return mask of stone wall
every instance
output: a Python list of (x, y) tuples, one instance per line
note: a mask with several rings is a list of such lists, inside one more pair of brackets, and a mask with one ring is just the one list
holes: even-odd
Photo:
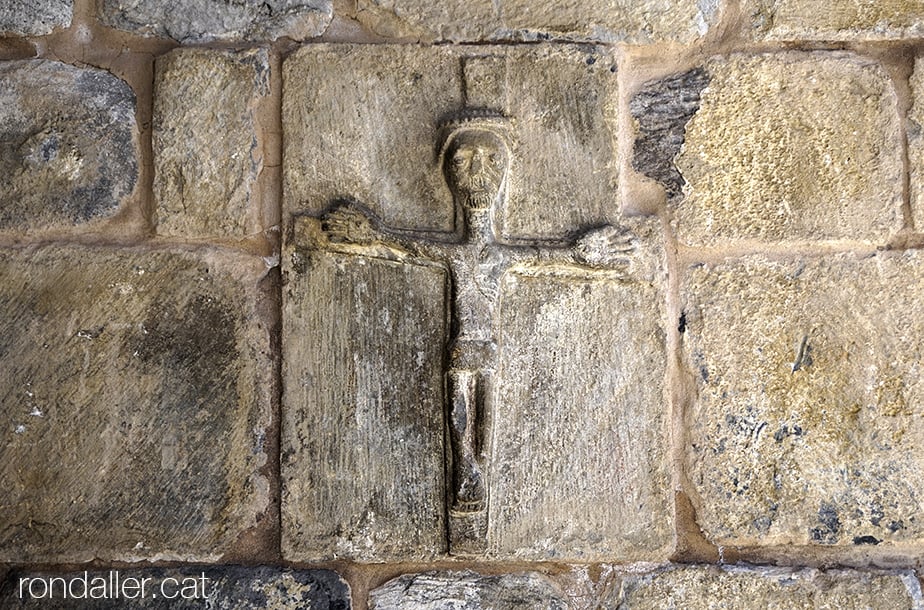
[(11, 0), (0, 12), (0, 607), (166, 607), (360, 609), (924, 608), (920, 578), (924, 541), (924, 4), (901, 0), (594, 0), (585, 2), (369, 0)]

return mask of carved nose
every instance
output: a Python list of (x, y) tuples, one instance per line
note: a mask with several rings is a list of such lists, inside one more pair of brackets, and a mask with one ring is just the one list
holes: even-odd
[(472, 158), (470, 171), (474, 174), (479, 174), (482, 170), (483, 162), (480, 154), (475, 154)]

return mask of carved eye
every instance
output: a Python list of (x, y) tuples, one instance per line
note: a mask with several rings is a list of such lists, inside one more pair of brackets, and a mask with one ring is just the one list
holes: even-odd
[(502, 162), (502, 158), (500, 154), (500, 153), (495, 152), (490, 155), (490, 159), (493, 165), (497, 166), (501, 164)]
[(460, 154), (458, 154), (453, 157), (452, 161), (453, 165), (459, 167), (463, 166), (466, 162), (465, 156)]

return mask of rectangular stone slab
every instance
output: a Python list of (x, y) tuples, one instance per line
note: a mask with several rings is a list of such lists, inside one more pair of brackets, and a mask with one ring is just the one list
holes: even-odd
[(920, 364), (924, 355), (924, 307), (920, 289), (924, 282), (924, 258), (919, 250), (862, 257), (854, 254), (775, 261), (756, 257), (688, 269), (683, 288), (684, 316), (683, 354), (698, 396), (686, 420), (691, 423), (686, 454), (688, 475), (695, 488), (697, 515), (704, 534), (716, 544), (730, 546), (821, 545), (843, 548), (896, 549), (921, 542), (924, 526), (920, 517), (920, 490), (924, 485), (924, 422), (924, 382)]
[(155, 63), (155, 87), (153, 112), (154, 190), (158, 234), (194, 238), (217, 237), (240, 237), (261, 231), (259, 178), (263, 171), (265, 139), (257, 130), (258, 114), (270, 95), (270, 68), (268, 51), (264, 48), (241, 51), (228, 51), (184, 48), (158, 57)]
[(0, 562), (62, 563), (92, 560), (129, 561), (145, 558), (213, 561), (234, 548), (235, 540), (267, 518), (271, 505), (266, 433), (271, 424), (272, 365), (269, 325), (262, 317), (264, 263), (258, 258), (211, 252), (152, 251), (51, 247), (0, 253), (0, 375), (0, 490)]
[(493, 555), (534, 560), (664, 560), (673, 536), (673, 514), (666, 434), (667, 412), (664, 403), (665, 346), (660, 292), (653, 283), (623, 277), (620, 272), (589, 271), (570, 267), (519, 268), (510, 271), (503, 279), (498, 320), (498, 365), (492, 404), (493, 430), (490, 479), (489, 550)]
[(387, 227), (414, 232), (450, 233), (456, 229), (457, 206), (447, 184), (441, 150), (451, 129), (479, 123), (471, 117), (478, 111), (490, 111), (493, 129), (502, 134), (508, 155), (506, 201), (495, 211), (496, 231), (501, 242), (566, 241), (577, 232), (618, 218), (616, 152), (617, 81), (615, 56), (604, 47), (566, 45), (487, 46), (339, 45), (304, 46), (284, 63), (283, 125), (286, 135), (284, 146), (284, 209), (291, 213), (319, 213), (334, 202), (354, 201), (370, 209)]
[(284, 383), (282, 461), (283, 495), (283, 554), (286, 559), (297, 561), (340, 559), (370, 561), (429, 558), (445, 551), (444, 381), (443, 362), (447, 328), (447, 273), (443, 267), (297, 247), (289, 248), (284, 262), (287, 281), (283, 296), (283, 377)]

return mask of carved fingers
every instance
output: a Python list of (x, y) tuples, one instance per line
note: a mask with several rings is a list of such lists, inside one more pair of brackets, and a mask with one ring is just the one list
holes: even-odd
[(612, 225), (607, 225), (591, 230), (582, 235), (575, 244), (575, 253), (577, 258), (586, 265), (605, 267), (628, 264), (628, 259), (636, 250), (638, 243), (637, 237), (626, 228)]

